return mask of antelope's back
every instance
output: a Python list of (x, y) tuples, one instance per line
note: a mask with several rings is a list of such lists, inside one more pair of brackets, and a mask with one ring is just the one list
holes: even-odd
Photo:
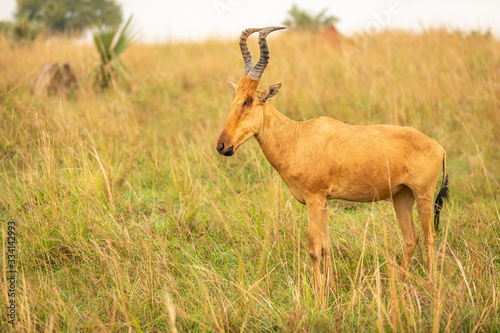
[(315, 184), (314, 188), (323, 187), (329, 197), (355, 201), (371, 201), (375, 199), (385, 199), (393, 190), (405, 184), (415, 189), (437, 179), (441, 166), (444, 150), (437, 142), (414, 128), (389, 125), (355, 126), (346, 124), (329, 118), (317, 118), (304, 123), (304, 142), (297, 150), (297, 159), (302, 161), (295, 164), (301, 164), (301, 169), (305, 171), (301, 176), (307, 175), (309, 186), (311, 182)]

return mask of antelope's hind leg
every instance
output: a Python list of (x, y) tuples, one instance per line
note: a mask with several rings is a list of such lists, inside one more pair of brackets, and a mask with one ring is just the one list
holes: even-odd
[(413, 218), (413, 207), (415, 200), (413, 193), (410, 188), (406, 186), (393, 197), (393, 203), (399, 226), (402, 232), (404, 244), (402, 260), (398, 275), (398, 279), (404, 279), (407, 272), (416, 246), (418, 242), (418, 236)]
[(415, 195), (419, 215), (424, 236), (424, 240), (426, 253), (427, 257), (427, 272), (430, 278), (432, 275), (432, 265), (434, 258), (434, 233), (432, 219), (433, 215), (433, 211), (434, 205), (432, 200), (434, 193), (433, 189), (432, 191), (425, 195)]

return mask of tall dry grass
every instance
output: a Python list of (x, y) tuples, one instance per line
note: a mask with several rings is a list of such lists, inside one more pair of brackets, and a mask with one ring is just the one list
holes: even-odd
[[(93, 49), (64, 38), (13, 48), (0, 36), (0, 178), (1, 238), (5, 246), (7, 221), (17, 221), (17, 331), (372, 331), (500, 331), (500, 216), (499, 212), (500, 114), (500, 43), (491, 37), (432, 30), (419, 35), (396, 31), (370, 36), (363, 48), (340, 50), (328, 45), (318, 45), (310, 35), (286, 33), (270, 37), (271, 60), (260, 87), (283, 81), (282, 92), (271, 102), (286, 115), (299, 121), (323, 114), (353, 124), (389, 123), (415, 127), (438, 141), (447, 150), (452, 198), (443, 211), (442, 231), (436, 234), (436, 267), (432, 284), (426, 277), (423, 244), (419, 244), (408, 280), (397, 281), (393, 270), (401, 258), (402, 240), (390, 203), (358, 204), (331, 201), (329, 210), (336, 289), (322, 306), (313, 297), (305, 208), (296, 203), (252, 139), (232, 159), (220, 159), (214, 145), (228, 113), (234, 91), (225, 80), (238, 81), (243, 65), (236, 40), (135, 46), (122, 59), (131, 72), (127, 82), (118, 83), (113, 91), (94, 93), (88, 74), (99, 61)], [(81, 86), (74, 94), (36, 99), (28, 92), (39, 69), (47, 62), (70, 60)], [(6, 307), (6, 261), (3, 249), (0, 309)], [(1, 331), (10, 328), (2, 309)]]

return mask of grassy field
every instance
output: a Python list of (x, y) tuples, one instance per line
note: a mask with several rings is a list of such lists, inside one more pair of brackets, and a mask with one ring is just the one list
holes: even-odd
[[(486, 35), (431, 30), (418, 35), (396, 31), (366, 37), (361, 48), (340, 48), (318, 43), (308, 34), (281, 33), (269, 38), (271, 59), (260, 86), (283, 82), (281, 93), (270, 102), (295, 121), (325, 115), (352, 124), (388, 123), (415, 127), (439, 142), (447, 151), (452, 194), (442, 213), (441, 229), (436, 235), (436, 269), (433, 286), (426, 277), (423, 240), (418, 245), (407, 281), (397, 281), (393, 269), (402, 257), (402, 240), (391, 203), (362, 204), (331, 201), (328, 208), (336, 292), (328, 296), (326, 305), (318, 304), (313, 294), (305, 207), (297, 203), (252, 138), (231, 158), (221, 158), (214, 149), (226, 118), (235, 91), (225, 80), (238, 81), (244, 66), (235, 40), (134, 46), (123, 55), (131, 74), (107, 93), (94, 93), (88, 74), (99, 60), (95, 49), (62, 38), (10, 48), (9, 42), (0, 36), (0, 235), (2, 242), (2, 278), (0, 284), (0, 331), (8, 330), (7, 222), (16, 221), (16, 330), (21, 331), (122, 331), (153, 332), (250, 331), (315, 332), (333, 331), (492, 332), (500, 329), (500, 42)], [(68, 60), (73, 65), (81, 87), (68, 96), (35, 97), (29, 92), (37, 73), (45, 63)], [(257, 58), (255, 37), (250, 46)]]

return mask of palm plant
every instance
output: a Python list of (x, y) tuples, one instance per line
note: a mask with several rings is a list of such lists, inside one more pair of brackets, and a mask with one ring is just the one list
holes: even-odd
[(288, 17), (284, 23), (288, 27), (293, 30), (304, 30), (316, 32), (320, 29), (326, 27), (339, 21), (338, 17), (332, 16), (327, 16), (326, 13), (328, 9), (326, 8), (317, 14), (311, 14), (305, 10), (299, 8), (295, 4), (288, 12)]
[(98, 51), (100, 57), (101, 63), (94, 68), (91, 73), (94, 79), (94, 88), (106, 89), (117, 75), (122, 77), (129, 71), (120, 59), (119, 60), (120, 55), (134, 43), (137, 35), (135, 31), (131, 31), (129, 28), (132, 17), (132, 15), (122, 28), (118, 26), (102, 26), (93, 34), (94, 43)]

